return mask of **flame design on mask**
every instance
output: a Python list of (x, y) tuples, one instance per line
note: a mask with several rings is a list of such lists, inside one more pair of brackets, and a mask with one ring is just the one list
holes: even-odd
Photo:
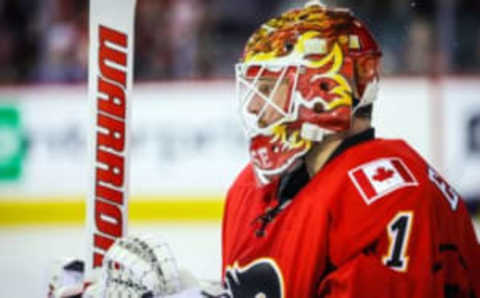
[(312, 108), (314, 104), (321, 102), (327, 112), (335, 109), (340, 106), (352, 106), (352, 89), (345, 77), (340, 72), (344, 63), (344, 55), (341, 47), (338, 42), (334, 43), (330, 52), (319, 60), (312, 60), (304, 57), (305, 53), (306, 43), (310, 40), (320, 38), (320, 33), (315, 31), (306, 31), (300, 36), (294, 50), (288, 56), (280, 57), (278, 47), (266, 52), (248, 52), (247, 56), (245, 60), (250, 63), (274, 61), (281, 64), (284, 63), (288, 66), (288, 61), (299, 61), (301, 65), (312, 68), (321, 68), (331, 64), (331, 67), (321, 74), (316, 75), (311, 78), (311, 81), (324, 78), (334, 80), (338, 85), (328, 92), (339, 97), (330, 102), (325, 102), (322, 98), (318, 97), (308, 103), (305, 99), (303, 105)]
[(316, 75), (312, 77), (311, 81), (324, 78), (332, 79), (334, 81), (339, 85), (335, 87), (328, 93), (336, 95), (340, 97), (330, 102), (325, 104), (324, 100), (321, 100), (324, 105), (325, 109), (328, 111), (332, 110), (340, 106), (352, 106), (352, 89), (350, 85), (343, 75), (342, 76), (339, 72), (343, 64), (343, 60), (344, 58), (343, 53), (338, 43), (335, 43), (330, 53), (322, 59), (317, 61), (310, 61), (309, 66), (313, 68), (320, 68), (328, 64), (332, 64), (331, 68), (326, 71), (325, 73)]
[(272, 132), (273, 136), (270, 141), (270, 143), (277, 143), (281, 144), (281, 151), (292, 150), (304, 148), (308, 151), (311, 147), (311, 141), (303, 139), (300, 135), (300, 131), (298, 130), (293, 131), (290, 135), (288, 135), (287, 126), (283, 124), (279, 124), (272, 128)]
[[(324, 32), (337, 32), (341, 31), (345, 24), (349, 24), (352, 17), (350, 12), (346, 11), (336, 10), (332, 13), (332, 11), (328, 11), (326, 7), (313, 5), (305, 8), (288, 11), (280, 16), (269, 20), (256, 31), (250, 38), (244, 51), (243, 60), (245, 62), (251, 61), (254, 56), (260, 53), (270, 53), (270, 58), (275, 58), (284, 57), (291, 54), (290, 49), (285, 46), (287, 43), (296, 44), (297, 34), (307, 31)], [(259, 60), (253, 60), (258, 62)]]
[(283, 63), (287, 65), (291, 62), (298, 62), (302, 65), (313, 67), (311, 65), (311, 60), (305, 59), (306, 54), (307, 41), (314, 39), (320, 39), (324, 40), (319, 32), (315, 31), (306, 31), (299, 36), (294, 48), (288, 55), (285, 55), (284, 50), (282, 46), (284, 41), (283, 40), (275, 41), (273, 43), (273, 47), (268, 51), (256, 51), (252, 50), (247, 52), (244, 61), (248, 63), (262, 62), (266, 62), (274, 60), (278, 63)]

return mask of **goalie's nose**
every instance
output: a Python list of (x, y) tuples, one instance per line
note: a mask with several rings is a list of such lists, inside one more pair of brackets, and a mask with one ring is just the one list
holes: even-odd
[(251, 103), (247, 107), (249, 113), (255, 116), (256, 122), (255, 124), (260, 128), (264, 128), (269, 126), (282, 117), (282, 115), (277, 112), (273, 107), (266, 105), (262, 98), (256, 98), (258, 99), (253, 99)]

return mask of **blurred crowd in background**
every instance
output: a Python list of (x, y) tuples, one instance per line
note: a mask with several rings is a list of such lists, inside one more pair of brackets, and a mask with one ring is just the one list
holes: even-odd
[[(264, 21), (290, 8), (301, 6), (306, 1), (280, 0), (244, 0), (240, 1), (210, 0), (137, 0), (136, 30), (135, 79), (141, 81), (155, 80), (213, 78), (233, 77), (233, 66), (240, 56), (244, 43), (251, 33)], [(408, 75), (465, 74), (480, 73), (480, 0), (343, 0), (331, 1), (325, 0), (327, 4), (351, 8), (368, 24), (382, 46), (384, 54), (383, 72), (388, 75)], [(72, 83), (86, 81), (88, 58), (88, 1), (70, 0), (2, 0), (0, 4), (0, 84), (35, 83)]]

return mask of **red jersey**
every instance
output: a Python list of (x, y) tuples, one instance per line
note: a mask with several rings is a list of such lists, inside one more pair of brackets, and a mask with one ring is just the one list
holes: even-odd
[(471, 219), (460, 197), (414, 150), (401, 140), (370, 139), (347, 148), (331, 160), (288, 201), (279, 207), (278, 182), (258, 189), (251, 166), (246, 166), (229, 191), (226, 203), (223, 224), (223, 279), (232, 298), (266, 297), (270, 298), (289, 297), (480, 297), (480, 246), (474, 232)]

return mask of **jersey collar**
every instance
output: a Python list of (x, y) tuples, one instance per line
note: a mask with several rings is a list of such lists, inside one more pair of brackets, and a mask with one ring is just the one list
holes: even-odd
[(334, 151), (330, 156), (327, 161), (326, 163), (328, 163), (346, 150), (358, 144), (366, 141), (373, 140), (375, 137), (375, 132), (374, 128), (369, 128), (369, 129), (349, 137), (343, 140), (343, 141)]

